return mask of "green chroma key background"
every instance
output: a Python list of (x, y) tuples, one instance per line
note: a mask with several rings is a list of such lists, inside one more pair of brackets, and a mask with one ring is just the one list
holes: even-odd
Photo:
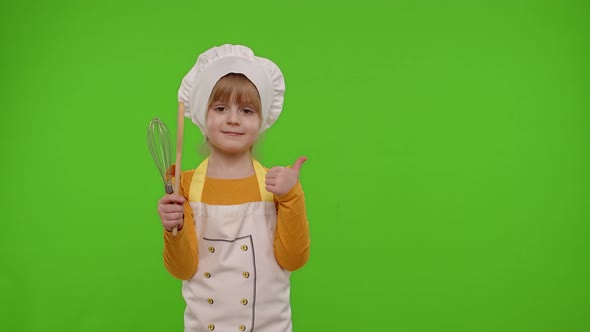
[[(201, 51), (225, 43), (239, 43), (276, 62), (285, 73), (287, 89), (284, 112), (256, 149), (264, 166), (290, 165), (302, 154), (310, 158), (301, 168), (312, 238), (312, 254), (307, 266), (291, 275), (294, 332), (329, 331), (577, 332), (590, 331), (590, 174), (590, 5), (583, 1), (284, 1), (99, 1), (10, 1), (0, 4), (1, 52), (2, 231), (0, 237), (1, 331), (182, 331), (183, 308), (179, 282), (166, 273), (162, 261), (162, 234), (155, 206), (164, 189), (146, 145), (146, 130), (151, 117), (160, 116), (176, 133), (177, 88)], [(183, 169), (195, 168), (202, 157), (197, 152), (202, 142), (198, 128), (186, 120)]]

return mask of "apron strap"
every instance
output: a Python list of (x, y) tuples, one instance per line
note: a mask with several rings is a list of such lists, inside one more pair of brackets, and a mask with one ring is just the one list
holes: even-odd
[(189, 197), (189, 201), (194, 202), (201, 202), (202, 194), (204, 186), (206, 175), (208, 163), (208, 158), (207, 158), (201, 162), (201, 163), (194, 172), (190, 186)]
[[(201, 162), (201, 163), (194, 172), (190, 186), (189, 195), (189, 200), (192, 202), (202, 202), (202, 194), (207, 171), (208, 162), (208, 158), (207, 158)], [(261, 201), (266, 202), (274, 202), (274, 198), (273, 194), (267, 191), (265, 182), (267, 170), (256, 160), (252, 160), (256, 176), (258, 181), (258, 185), (261, 197)]]
[(266, 175), (268, 171), (257, 161), (253, 159), (253, 164), (257, 178), (261, 197), (261, 201), (266, 202), (274, 202), (274, 198), (273, 194), (269, 192), (265, 189), (266, 187), (265, 180), (266, 182)]

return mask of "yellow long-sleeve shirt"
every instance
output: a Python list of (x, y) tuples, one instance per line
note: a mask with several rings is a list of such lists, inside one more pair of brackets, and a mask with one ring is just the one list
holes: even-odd
[[(285, 270), (293, 271), (302, 267), (309, 259), (310, 243), (309, 229), (306, 213), (304, 195), (301, 185), (297, 183), (289, 192), (281, 196), (275, 196), (275, 204), (277, 208), (277, 224), (273, 244), (274, 254), (278, 264)], [(192, 208), (189, 203), (189, 193), (194, 170), (182, 172), (180, 193), (185, 197), (184, 212), (184, 227), (174, 236), (164, 229), (164, 250), (163, 255), (165, 267), (171, 275), (182, 280), (188, 280), (197, 272), (198, 264), (197, 238)], [(202, 195), (202, 203), (213, 205), (234, 205), (261, 201), (260, 193), (257, 179), (255, 174), (249, 177), (241, 179), (220, 179), (206, 177)]]

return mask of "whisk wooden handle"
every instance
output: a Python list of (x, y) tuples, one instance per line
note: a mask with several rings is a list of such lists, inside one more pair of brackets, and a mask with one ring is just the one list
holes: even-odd
[[(179, 195), (180, 191), (181, 164), (182, 152), (183, 135), (184, 123), (184, 116), (185, 108), (183, 102), (179, 102), (178, 108), (177, 127), (176, 155), (175, 170), (175, 176), (174, 193)], [(176, 225), (173, 229), (173, 236), (177, 236), (177, 228)]]

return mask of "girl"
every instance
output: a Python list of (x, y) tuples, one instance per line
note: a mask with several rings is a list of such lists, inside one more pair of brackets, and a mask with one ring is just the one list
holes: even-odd
[[(185, 331), (214, 331), (290, 332), (291, 328), (290, 289), (289, 282), (290, 272), (300, 268), (308, 261), (310, 241), (303, 191), (298, 179), (301, 166), (307, 158), (299, 157), (291, 168), (281, 167), (265, 168), (252, 157), (252, 147), (260, 134), (274, 123), (282, 110), (284, 91), (284, 78), (278, 67), (269, 60), (255, 56), (249, 48), (238, 45), (223, 45), (209, 50), (199, 56), (195, 65), (184, 78), (179, 91), (179, 101), (185, 103), (187, 116), (201, 129), (211, 153), (196, 169), (182, 172), (180, 195), (165, 195), (158, 203), (158, 211), (164, 230), (164, 263), (170, 274), (183, 281), (182, 292), (186, 305), (184, 319)], [(175, 227), (179, 228), (176, 236), (170, 231)]]

